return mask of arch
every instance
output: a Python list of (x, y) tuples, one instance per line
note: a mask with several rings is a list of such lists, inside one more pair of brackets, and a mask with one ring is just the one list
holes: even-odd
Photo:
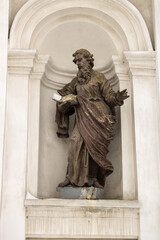
[(61, 0), (29, 0), (20, 10), (16, 16), (11, 29), (10, 38), (10, 48), (22, 48), (27, 49), (32, 48), (36, 48), (45, 37), (47, 33), (53, 29), (56, 25), (61, 24), (65, 21), (89, 21), (97, 25), (102, 28), (107, 32), (117, 48), (119, 53), (125, 50), (134, 51), (148, 51), (153, 50), (148, 30), (144, 21), (140, 13), (129, 1), (125, 0), (88, 0), (83, 1), (79, 0), (67, 0), (69, 1)]

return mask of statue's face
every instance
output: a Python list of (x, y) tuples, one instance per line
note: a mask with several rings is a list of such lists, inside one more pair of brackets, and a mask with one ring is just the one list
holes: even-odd
[(78, 54), (76, 57), (76, 64), (80, 70), (82, 68), (86, 65), (88, 65), (88, 61), (87, 60), (83, 55), (84, 54)]

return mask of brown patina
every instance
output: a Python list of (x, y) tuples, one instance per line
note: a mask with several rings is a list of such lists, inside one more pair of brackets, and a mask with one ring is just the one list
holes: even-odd
[(74, 129), (70, 138), (69, 147), (67, 172), (65, 181), (58, 185), (62, 187), (66, 186), (70, 184), (74, 186), (91, 186), (103, 188), (104, 186), (106, 177), (113, 172), (113, 167), (110, 161), (106, 159), (110, 142), (113, 138), (113, 131), (116, 120), (115, 112), (114, 110), (115, 106), (121, 106), (124, 100), (128, 97), (126, 90), (119, 92), (114, 92), (104, 74), (97, 72), (93, 70), (94, 62), (93, 55), (85, 49), (80, 49), (73, 54), (74, 58), (73, 62), (78, 66), (79, 70), (76, 77), (62, 89), (57, 92), (63, 96), (70, 94), (76, 95), (77, 103), (74, 107), (70, 102), (61, 103), (57, 103), (56, 121), (58, 125), (57, 135), (60, 137), (68, 137), (69, 117), (75, 110), (76, 121)]

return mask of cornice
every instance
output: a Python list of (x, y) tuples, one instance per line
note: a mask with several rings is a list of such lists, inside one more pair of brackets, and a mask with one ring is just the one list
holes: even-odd
[(118, 77), (120, 81), (130, 81), (130, 80), (132, 76), (139, 77), (147, 78), (151, 77), (155, 77), (156, 73), (156, 55), (155, 51), (124, 51), (123, 55), (121, 56), (113, 56), (113, 61), (115, 65), (115, 70)]
[(9, 49), (8, 54), (8, 73), (12, 75), (16, 75), (18, 76), (25, 75), (30, 76), (31, 79), (36, 79), (34, 78), (40, 79), (44, 73), (45, 71), (45, 66), (48, 61), (49, 57), (48, 55), (39, 55), (35, 49), (28, 50), (24, 49)]
[(155, 51), (142, 51), (138, 52), (136, 51), (132, 52), (132, 51), (130, 52), (124, 52), (124, 56), (125, 60), (128, 65), (129, 75), (142, 77), (140, 76), (146, 77), (155, 77), (156, 73), (156, 55)]
[(13, 74), (18, 76), (19, 75), (29, 75), (31, 72), (34, 65), (35, 60), (36, 56), (36, 50), (32, 50), (16, 49), (9, 49), (8, 54), (8, 73), (13, 75)]

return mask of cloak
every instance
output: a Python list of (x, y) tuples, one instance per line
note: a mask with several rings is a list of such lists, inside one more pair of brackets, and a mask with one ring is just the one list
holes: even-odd
[[(116, 94), (111, 87), (108, 81), (103, 74), (92, 70), (91, 79), (85, 83), (80, 83), (77, 77), (72, 80), (69, 84), (65, 85), (63, 89), (57, 91), (62, 96), (73, 94), (77, 96), (78, 105), (74, 107), (75, 113), (75, 126), (69, 141), (68, 166), (66, 176), (73, 186), (92, 186), (96, 180), (104, 187), (106, 177), (113, 172), (113, 167), (110, 161), (105, 158), (108, 152), (108, 147), (110, 142), (113, 138), (113, 131), (116, 120), (114, 108), (116, 106), (121, 106), (124, 101), (119, 101)], [(57, 135), (60, 137), (68, 137), (69, 117), (73, 112), (73, 108), (70, 108), (65, 114), (60, 112), (57, 105), (56, 121), (58, 125)]]

